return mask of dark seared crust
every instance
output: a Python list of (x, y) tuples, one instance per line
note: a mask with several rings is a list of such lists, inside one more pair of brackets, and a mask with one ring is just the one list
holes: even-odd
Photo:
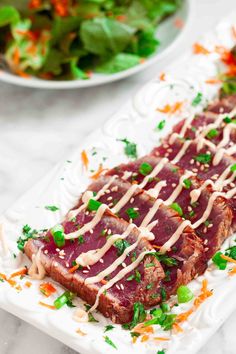
[[(165, 276), (164, 272), (160, 264), (155, 257), (151, 255), (147, 255), (143, 260), (144, 266), (144, 273), (141, 282), (133, 292), (125, 294), (128, 300), (125, 305), (108, 290), (105, 296), (103, 293), (100, 298), (98, 309), (105, 317), (110, 317), (114, 323), (124, 323), (128, 322), (132, 319), (133, 311), (133, 304), (138, 301), (143, 303), (146, 308), (148, 308), (156, 304), (160, 301), (160, 297), (153, 297), (155, 290), (159, 288), (161, 279)], [(32, 260), (32, 255), (37, 253), (40, 248), (42, 248), (41, 255), (41, 261), (48, 275), (63, 286), (79, 296), (90, 305), (93, 305), (96, 299), (97, 293), (100, 287), (99, 284), (95, 284), (89, 285), (85, 284), (84, 279), (78, 272), (71, 274), (66, 267), (59, 263), (55, 258), (45, 254), (43, 251), (43, 247), (45, 247), (45, 241), (41, 239), (32, 240), (31, 238), (25, 245), (25, 254)], [(152, 247), (146, 239), (140, 241), (139, 246), (140, 251), (146, 249), (151, 251)], [(145, 288), (151, 281), (154, 285), (154, 288), (149, 290)], [(126, 227), (126, 223), (114, 217), (114, 222), (118, 222)], [(146, 263), (152, 263), (156, 265), (149, 268), (145, 268)], [(134, 233), (132, 237), (136, 238), (138, 236)]]

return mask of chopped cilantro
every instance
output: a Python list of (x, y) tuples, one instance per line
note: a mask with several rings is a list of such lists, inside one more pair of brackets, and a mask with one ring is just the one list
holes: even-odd
[(130, 323), (124, 324), (123, 323), (122, 328), (131, 330), (132, 329), (139, 323), (143, 323), (146, 318), (147, 314), (142, 303), (139, 302), (135, 302), (133, 306), (134, 316), (133, 314), (133, 319)]
[(127, 157), (131, 158), (132, 159), (137, 159), (138, 155), (137, 157), (137, 145), (134, 143), (129, 141), (125, 138), (126, 139), (118, 139), (118, 141), (120, 141), (124, 143), (125, 144), (124, 151)]
[(167, 121), (164, 120), (160, 121), (156, 128), (158, 130), (162, 130), (165, 126), (166, 122)]
[(228, 124), (232, 122), (232, 119), (230, 117), (226, 117), (222, 120), (227, 124)]
[(105, 326), (104, 332), (110, 331), (115, 328), (113, 325), (109, 325)]
[(153, 283), (149, 283), (146, 287), (147, 290), (149, 290), (153, 288), (154, 284)]
[(160, 293), (162, 301), (166, 301), (167, 297), (167, 295), (166, 291), (163, 287), (160, 289)]
[(189, 217), (192, 218), (195, 214), (195, 213), (192, 209), (189, 213)]
[(199, 154), (199, 155), (195, 157), (195, 160), (201, 163), (206, 164), (210, 163), (212, 159), (212, 155), (208, 153), (204, 154)]
[(226, 255), (230, 257), (231, 258), (236, 260), (236, 246), (234, 246), (230, 247), (230, 248), (226, 250)]
[(108, 336), (105, 336), (104, 338), (106, 343), (113, 347), (113, 348), (117, 350), (117, 347), (116, 346)]
[(174, 204), (173, 202), (170, 206), (170, 208), (176, 211), (179, 215), (179, 216), (183, 216), (183, 212), (181, 207), (176, 201)]
[(171, 172), (176, 173), (177, 173), (179, 169), (177, 168), (171, 168)]
[(129, 218), (133, 220), (139, 217), (139, 215), (140, 215), (138, 211), (133, 208), (129, 208), (126, 210), (126, 214), (130, 217)]
[(95, 319), (96, 318), (92, 315), (93, 314), (89, 312), (88, 315), (88, 322), (98, 323), (99, 321)]
[(131, 275), (125, 280), (130, 281), (134, 280), (139, 283), (141, 282), (141, 275), (139, 271), (137, 269), (134, 274)]
[(190, 189), (190, 188), (192, 184), (191, 180), (189, 179), (185, 179), (183, 180), (184, 186), (184, 188), (189, 189)]
[(124, 253), (125, 249), (129, 247), (130, 245), (130, 244), (127, 240), (123, 239), (119, 239), (115, 241), (114, 245), (117, 249), (117, 255), (120, 256)]
[(201, 92), (198, 92), (196, 96), (195, 97), (192, 102), (192, 106), (193, 106), (195, 107), (201, 103), (203, 96)]
[(17, 240), (17, 246), (20, 251), (24, 252), (24, 248), (25, 244), (28, 240), (32, 238), (36, 238), (38, 233), (38, 231), (34, 229), (30, 229), (32, 228), (27, 224), (23, 226), (22, 230), (22, 234)]
[(156, 353), (159, 354), (165, 354), (165, 350), (160, 350)]
[(155, 267), (155, 263), (147, 263), (145, 266), (145, 268), (148, 268)]
[(60, 209), (56, 206), (52, 205), (51, 206), (49, 205), (47, 206), (45, 206), (46, 211), (47, 210), (51, 210), (50, 211), (54, 212)]
[(145, 162), (144, 162), (140, 165), (139, 170), (140, 174), (145, 175), (143, 176), (147, 176), (153, 169), (153, 168), (149, 163)]
[(207, 137), (210, 139), (214, 138), (214, 137), (218, 136), (219, 133), (217, 129), (212, 129), (207, 133)]
[(204, 223), (204, 224), (207, 228), (210, 224), (210, 221), (208, 220), (207, 219)]

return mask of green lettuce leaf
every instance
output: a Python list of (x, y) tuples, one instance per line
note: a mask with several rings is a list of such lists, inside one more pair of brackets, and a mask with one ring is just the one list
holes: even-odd
[(106, 62), (101, 65), (96, 67), (96, 72), (109, 74), (116, 73), (121, 71), (126, 70), (139, 64), (140, 64), (140, 57), (134, 54), (123, 53), (119, 53)]

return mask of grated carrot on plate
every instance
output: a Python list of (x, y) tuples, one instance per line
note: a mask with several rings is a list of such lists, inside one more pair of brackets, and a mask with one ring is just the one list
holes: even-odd
[(236, 26), (232, 26), (232, 34), (235, 40), (236, 40)]
[(28, 271), (27, 268), (23, 267), (25, 268), (19, 270), (15, 272), (10, 275), (10, 279), (11, 279), (18, 276), (22, 276), (26, 275)]
[(95, 180), (99, 178), (103, 172), (107, 171), (109, 169), (103, 168), (103, 166), (104, 165), (100, 164), (98, 169), (94, 174), (90, 176), (90, 178)]
[(152, 339), (159, 341), (169, 341), (170, 339), (171, 338), (161, 337), (155, 337)]
[(26, 281), (25, 284), (26, 287), (30, 288), (32, 285), (32, 283), (28, 281)]
[(143, 335), (141, 338), (141, 342), (145, 342), (149, 340), (149, 335)]
[(47, 297), (51, 296), (52, 294), (56, 292), (56, 288), (50, 283), (42, 283), (41, 285), (40, 283), (39, 289), (41, 293)]
[(84, 149), (81, 153), (81, 155), (82, 163), (86, 170), (88, 169), (88, 167), (89, 161), (88, 156), (85, 150)]
[(210, 54), (210, 51), (207, 49), (202, 45), (198, 43), (195, 43), (193, 46), (193, 53), (196, 54), (201, 54), (206, 55)]
[(40, 305), (49, 309), (54, 310), (56, 309), (55, 306), (47, 304), (41, 301), (39, 301), (39, 305)]
[(166, 74), (163, 72), (162, 72), (159, 77), (160, 81), (165, 81), (166, 79)]
[(216, 78), (210, 78), (206, 80), (205, 83), (210, 84), (220, 84), (222, 81), (220, 79)]
[(78, 263), (77, 265), (74, 266), (68, 270), (70, 274), (71, 273), (74, 273), (79, 267)]
[(184, 21), (180, 18), (176, 18), (174, 21), (174, 26), (179, 29), (182, 29), (184, 26)]
[(229, 262), (236, 264), (236, 260), (230, 257), (223, 254), (222, 253), (221, 258)]
[(182, 109), (183, 105), (184, 102), (179, 101), (171, 105), (170, 104), (166, 104), (163, 108), (157, 108), (157, 112), (158, 111), (165, 114), (174, 114), (178, 112)]

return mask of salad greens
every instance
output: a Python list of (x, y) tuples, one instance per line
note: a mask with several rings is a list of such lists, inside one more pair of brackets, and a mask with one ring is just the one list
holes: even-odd
[(176, 12), (183, 0), (44, 0), (1, 0), (0, 5), (0, 50), (6, 63), (11, 71), (24, 77), (31, 75), (46, 79), (68, 80), (73, 79), (88, 79), (91, 72), (111, 74), (130, 68), (138, 64), (151, 55), (157, 50), (159, 43), (155, 35), (157, 25), (166, 17)]

